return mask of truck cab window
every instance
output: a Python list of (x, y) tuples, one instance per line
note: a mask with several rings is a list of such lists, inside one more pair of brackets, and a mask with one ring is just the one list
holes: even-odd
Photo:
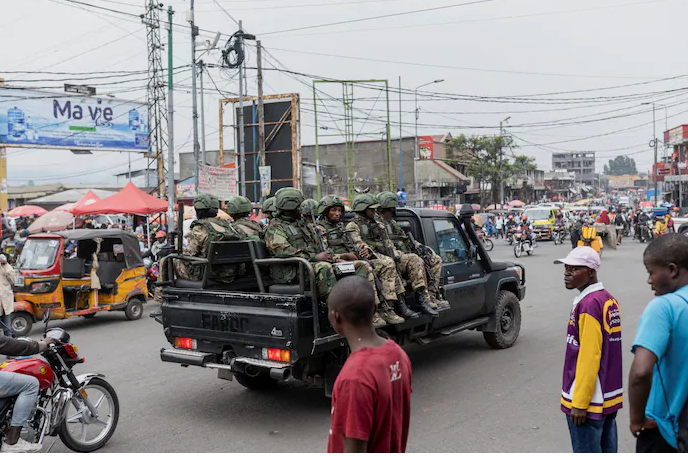
[(442, 259), (443, 263), (451, 263), (462, 262), (468, 260), (468, 250), (465, 242), (459, 230), (459, 226), (450, 220), (434, 220), (433, 222), (436, 234), (439, 251), (438, 253)]

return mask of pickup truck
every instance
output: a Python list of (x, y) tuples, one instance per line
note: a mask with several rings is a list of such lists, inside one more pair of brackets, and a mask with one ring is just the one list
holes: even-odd
[[(334, 332), (327, 319), (327, 309), (310, 290), (315, 290), (315, 277), (311, 263), (299, 258), (285, 259), (269, 258), (264, 243), (257, 241), (211, 242), (207, 259), (174, 254), (167, 257), (163, 261), (189, 261), (205, 265), (202, 281), (192, 281), (176, 278), (169, 263), (163, 282), (161, 310), (150, 315), (163, 325), (165, 336), (173, 348), (161, 348), (161, 361), (217, 370), (219, 379), (234, 379), (249, 389), (268, 389), (282, 381), (294, 378), (325, 389), (326, 394), (330, 394), (337, 375), (349, 353), (346, 340)], [(473, 230), (470, 218), (473, 213), (469, 206), (464, 206), (457, 217), (449, 212), (425, 209), (397, 209), (397, 221), (419, 241), (430, 247), (443, 258), (441, 289), (450, 306), (436, 318), (424, 315), (401, 324), (385, 326), (379, 330), (402, 346), (409, 343), (428, 344), (435, 340), (466, 330), (481, 330), (488, 345), (498, 349), (508, 348), (516, 342), (521, 326), (520, 300), (525, 297), (525, 268), (514, 263), (492, 261)], [(299, 283), (293, 285), (273, 284), (266, 269), (272, 264), (288, 262), (299, 265)], [(228, 285), (214, 283), (211, 277), (212, 267), (239, 263), (245, 264), (246, 273)], [(407, 302), (413, 303), (413, 293), (407, 293)]]

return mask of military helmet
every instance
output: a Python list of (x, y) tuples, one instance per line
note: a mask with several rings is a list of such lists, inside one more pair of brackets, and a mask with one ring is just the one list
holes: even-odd
[(380, 192), (380, 193), (375, 197), (381, 208), (396, 208), (398, 200), (397, 195), (389, 191)]
[(210, 209), (219, 210), (220, 206), (218, 198), (210, 194), (206, 193), (202, 193), (197, 195), (194, 199), (193, 206), (195, 210), (208, 210)]
[(302, 215), (306, 216), (310, 216), (317, 213), (317, 209), (318, 203), (316, 200), (308, 198), (304, 200), (300, 205), (300, 211)]
[(265, 199), (263, 203), (262, 204), (262, 211), (264, 214), (269, 213), (267, 214), (274, 213), (276, 209), (275, 204), (275, 197), (271, 197), (266, 199)]
[(250, 200), (244, 196), (234, 196), (227, 201), (227, 213), (231, 215), (249, 213), (252, 211), (252, 205)]
[(295, 188), (291, 187), (286, 187), (277, 191), (275, 195), (275, 206), (277, 210), (286, 211), (291, 211), (295, 209), (299, 208), (300, 204), (304, 201), (304, 197), (301, 191)]
[(340, 206), (344, 211), (345, 206), (343, 200), (339, 196), (335, 195), (327, 195), (320, 200), (317, 213), (324, 216), (329, 208)]
[(352, 207), (353, 212), (362, 212), (369, 208), (378, 208), (379, 206), (374, 196), (366, 193), (367, 194), (362, 194), (356, 197), (353, 202)]

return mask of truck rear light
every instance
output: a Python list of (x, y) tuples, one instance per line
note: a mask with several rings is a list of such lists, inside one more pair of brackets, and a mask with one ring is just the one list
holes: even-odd
[(197, 342), (195, 339), (189, 338), (175, 337), (174, 340), (174, 346), (178, 348), (193, 350), (197, 349)]
[(268, 360), (280, 362), (291, 362), (291, 354), (290, 350), (286, 350), (275, 348), (262, 348), (262, 354), (263, 358)]

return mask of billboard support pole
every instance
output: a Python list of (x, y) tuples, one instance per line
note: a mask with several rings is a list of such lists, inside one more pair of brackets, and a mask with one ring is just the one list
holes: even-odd
[(175, 187), (174, 178), (174, 131), (173, 108), (173, 48), (172, 21), (174, 12), (171, 5), (168, 8), (168, 99), (168, 157), (167, 173), (168, 195), (168, 233), (171, 233), (175, 229), (174, 218)]

